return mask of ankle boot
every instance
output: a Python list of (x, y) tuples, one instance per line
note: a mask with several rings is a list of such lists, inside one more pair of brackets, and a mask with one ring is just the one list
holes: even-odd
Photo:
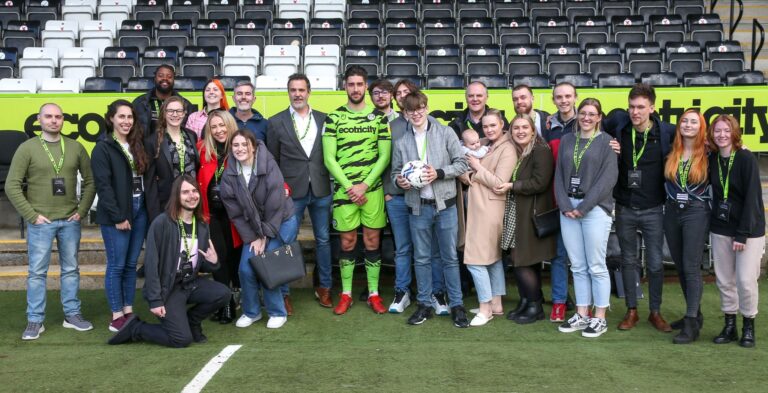
[(528, 324), (533, 323), (539, 320), (543, 320), (545, 315), (542, 304), (542, 299), (535, 301), (529, 301), (524, 309), (514, 317), (513, 321), (519, 324)]
[(746, 348), (751, 348), (755, 346), (754, 325), (754, 318), (743, 317), (743, 321), (742, 336), (741, 340), (739, 341), (739, 345)]
[[(684, 322), (684, 318), (675, 321), (670, 324), (671, 328), (674, 330), (679, 330), (683, 328)], [(700, 330), (703, 326), (703, 315), (699, 309), (696, 319), (698, 324)]]
[(211, 321), (220, 321), (224, 308), (221, 308), (212, 314), (210, 318)]
[(718, 336), (713, 339), (714, 344), (724, 344), (728, 343), (738, 340), (738, 336), (736, 324), (736, 314), (725, 314), (725, 324), (723, 329)]
[(699, 331), (697, 319), (693, 317), (684, 317), (683, 322), (683, 326), (679, 334), (673, 337), (673, 344), (687, 344), (691, 343), (697, 339)]
[(517, 305), (514, 310), (510, 311), (507, 315), (507, 319), (510, 320), (514, 320), (518, 314), (520, 314), (527, 306), (529, 302), (527, 298), (521, 297)]
[(229, 302), (222, 310), (219, 322), (222, 324), (228, 324), (232, 322), (235, 318), (236, 314), (236, 307), (235, 303), (234, 296), (232, 296)]

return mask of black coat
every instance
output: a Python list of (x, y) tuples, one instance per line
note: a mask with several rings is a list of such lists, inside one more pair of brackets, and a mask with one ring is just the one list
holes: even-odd
[[(144, 141), (145, 150), (150, 158), (148, 168), (144, 175), (145, 196), (148, 218), (148, 222), (152, 222), (158, 215), (163, 212), (170, 197), (171, 187), (175, 179), (173, 170), (171, 154), (161, 145), (159, 156), (155, 158), (157, 146), (157, 134), (146, 135)], [(182, 128), (182, 132), (192, 141), (192, 145), (196, 147), (197, 141), (197, 136), (192, 132)], [(195, 147), (189, 151), (195, 156), (195, 177), (199, 168), (200, 162), (199, 157), (199, 153)], [(168, 136), (166, 134), (163, 143), (167, 140)]]
[(95, 218), (96, 223), (102, 225), (114, 225), (128, 220), (132, 223), (133, 217), (132, 207), (133, 203), (132, 182), (133, 173), (129, 162), (120, 145), (112, 138), (111, 134), (105, 134), (95, 146), (91, 155), (91, 166), (97, 194), (99, 198)]
[[(181, 242), (181, 237), (178, 224), (164, 213), (155, 219), (149, 228), (145, 250), (144, 264), (145, 268), (145, 281), (142, 294), (152, 308), (163, 306), (174, 285), (180, 256)], [(209, 227), (203, 220), (197, 220), (196, 224), (198, 245), (202, 249), (207, 252), (209, 245)], [(217, 270), (221, 264), (213, 264), (204, 259), (201, 254), (198, 254), (198, 262), (195, 268), (195, 274), (201, 271), (211, 272)]]
[[(134, 106), (137, 116), (137, 120), (141, 125), (143, 127), (144, 135), (150, 135), (155, 133), (157, 131), (150, 128), (151, 122), (151, 110), (150, 97), (153, 95), (154, 89), (135, 98), (132, 103)], [(192, 104), (185, 98), (181, 96), (178, 91), (171, 91), (171, 96), (178, 96), (183, 100), (186, 111), (186, 115), (181, 124), (186, 124), (188, 115), (198, 110), (197, 106)]]

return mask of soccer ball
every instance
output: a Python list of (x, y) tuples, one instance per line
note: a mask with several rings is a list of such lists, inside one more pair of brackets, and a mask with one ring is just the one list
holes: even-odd
[(414, 160), (406, 163), (403, 167), (401, 171), (401, 175), (410, 183), (411, 187), (416, 189), (420, 189), (426, 185), (422, 177), (424, 172), (427, 165), (423, 162), (418, 160)]

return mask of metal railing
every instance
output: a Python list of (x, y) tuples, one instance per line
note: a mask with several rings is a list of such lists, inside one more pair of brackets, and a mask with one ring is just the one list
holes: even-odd
[[(765, 39), (765, 30), (762, 25), (757, 19), (753, 19), (752, 30), (751, 55), (751, 70), (756, 71), (755, 65), (757, 58), (763, 47)], [(758, 29), (760, 32), (760, 40), (758, 45), (756, 46), (757, 33)]]

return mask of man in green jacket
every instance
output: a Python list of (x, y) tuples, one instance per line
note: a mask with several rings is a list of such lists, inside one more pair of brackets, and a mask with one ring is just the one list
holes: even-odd
[[(57, 240), (61, 278), (61, 297), (65, 318), (62, 326), (80, 331), (92, 330), (92, 324), (83, 318), (77, 293), (79, 289), (79, 271), (77, 257), (81, 235), (80, 220), (86, 216), (95, 196), (95, 190), (88, 153), (80, 143), (73, 139), (62, 137), (63, 114), (59, 105), (47, 103), (40, 108), (38, 119), (42, 131), (39, 137), (32, 138), (21, 145), (13, 157), (6, 181), (5, 191), (10, 201), (19, 213), (29, 224), (27, 238), (29, 265), (27, 283), (27, 314), (28, 324), (22, 336), (22, 340), (36, 340), (44, 329), (43, 323), (46, 303), (46, 279), (50, 261), (53, 238)], [(76, 193), (78, 171), (83, 178), (80, 199)], [(25, 193), (21, 186), (26, 177), (28, 189)]]

